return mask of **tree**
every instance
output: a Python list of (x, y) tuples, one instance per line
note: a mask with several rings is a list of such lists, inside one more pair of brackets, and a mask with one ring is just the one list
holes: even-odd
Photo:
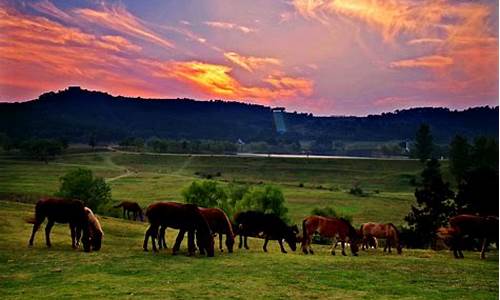
[(94, 176), (91, 170), (80, 168), (69, 172), (60, 178), (61, 183), (58, 195), (65, 198), (70, 198), (82, 200), (86, 206), (96, 211), (111, 200), (111, 187), (105, 182), (103, 178), (95, 177)]
[(421, 174), (421, 186), (416, 189), (415, 194), (417, 204), (411, 206), (411, 210), (405, 218), (409, 226), (409, 229), (413, 231), (421, 246), (429, 246), (433, 239), (436, 229), (446, 224), (449, 217), (455, 213), (455, 204), (453, 200), (454, 194), (449, 187), (449, 183), (445, 183), (442, 178), (439, 162), (433, 158), (427, 162), (426, 167)]
[(459, 186), (459, 190), (456, 198), (456, 202), (460, 213), (468, 213), (484, 215), (498, 215), (499, 205), (498, 198), (499, 200), (499, 177), (498, 172), (492, 168), (482, 167), (478, 167), (469, 171), (464, 175), (463, 180)]
[(228, 205), (227, 196), (223, 188), (219, 186), (217, 182), (209, 180), (203, 181), (196, 181), (192, 182), (190, 186), (184, 190), (183, 190), (182, 194), (186, 203), (195, 204), (202, 207), (216, 207), (221, 209), (229, 214), (233, 211)]
[(459, 184), (463, 178), (468, 170), (470, 169), (472, 161), (471, 160), (471, 146), (468, 144), (467, 139), (457, 134), (452, 141), (450, 145), (449, 158), (449, 165), (450, 171), (453, 175)]
[(262, 188), (252, 187), (244, 196), (242, 200), (239, 204), (238, 209), (242, 210), (247, 209), (257, 210), (266, 213), (273, 213), (279, 216), (284, 220), (289, 221), (287, 216), (288, 210), (285, 204), (285, 200), (282, 191), (277, 187), (271, 185), (267, 185)]
[(56, 140), (46, 139), (32, 139), (23, 142), (20, 147), (22, 152), (26, 155), (33, 159), (37, 159), (46, 163), (48, 163), (49, 158), (53, 158), (57, 155), (61, 155), (63, 148), (60, 142)]
[(498, 143), (495, 139), (482, 136), (475, 139), (474, 144), (472, 150), (471, 156), (473, 163), (473, 168), (490, 168), (494, 169), (498, 171), (499, 160), (498, 159)]
[(422, 163), (431, 158), (433, 149), (433, 139), (430, 130), (429, 126), (426, 124), (421, 124), (420, 127), (416, 133), (415, 142), (415, 155)]

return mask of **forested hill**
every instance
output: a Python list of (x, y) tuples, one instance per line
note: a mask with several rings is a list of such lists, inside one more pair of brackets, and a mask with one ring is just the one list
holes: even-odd
[(310, 114), (285, 113), (286, 134), (276, 134), (271, 107), (234, 102), (214, 101), (197, 101), (189, 99), (150, 99), (115, 97), (105, 93), (71, 88), (56, 93), (52, 92), (41, 95), (37, 100), (21, 103), (0, 103), (0, 131), (13, 138), (41, 137), (46, 138), (62, 137), (74, 142), (85, 141), (91, 133), (101, 141), (119, 141), (127, 137), (189, 139), (264, 141), (274, 140), (278, 135), (288, 140), (317, 140), (374, 141), (412, 139), (418, 126), (423, 122), (429, 124), (436, 141), (447, 143), (456, 133), (471, 137), (481, 135), (498, 136), (498, 108), (480, 107), (459, 111), (451, 111), (445, 108), (417, 108), (364, 117), (316, 117)]

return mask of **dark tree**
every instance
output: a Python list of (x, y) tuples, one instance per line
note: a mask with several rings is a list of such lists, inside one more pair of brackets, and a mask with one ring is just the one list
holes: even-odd
[(20, 148), (23, 153), (32, 159), (36, 159), (48, 163), (48, 160), (53, 158), (58, 155), (62, 153), (63, 148), (60, 142), (55, 140), (49, 139), (32, 139), (21, 143)]
[(462, 183), (459, 186), (459, 190), (455, 200), (461, 213), (477, 213), (481, 215), (494, 215), (498, 216), (499, 204), (499, 178), (498, 171), (491, 168), (479, 167), (467, 172), (464, 176)]
[(499, 160), (498, 159), (498, 143), (495, 139), (482, 136), (475, 139), (472, 151), (472, 159), (474, 168), (490, 168), (494, 169), (498, 171)]
[(420, 246), (429, 246), (432, 242), (436, 229), (446, 224), (449, 217), (455, 213), (455, 205), (453, 201), (454, 193), (450, 190), (449, 183), (445, 183), (442, 178), (439, 161), (432, 159), (427, 162), (426, 167), (421, 174), (421, 186), (416, 189), (415, 194), (417, 205), (412, 205), (410, 212), (405, 218), (410, 228), (414, 233), (414, 238), (419, 241)]
[(455, 136), (450, 145), (449, 158), (449, 165), (450, 171), (455, 178), (458, 184), (460, 183), (464, 177), (466, 173), (470, 168), (472, 163), (471, 158), (471, 146), (468, 144), (467, 139), (459, 135)]
[(423, 163), (431, 157), (433, 150), (433, 138), (431, 134), (429, 126), (426, 124), (421, 124), (416, 134), (415, 141), (415, 157), (419, 159)]

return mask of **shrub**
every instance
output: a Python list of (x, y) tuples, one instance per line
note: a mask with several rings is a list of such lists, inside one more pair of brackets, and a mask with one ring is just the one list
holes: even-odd
[(105, 182), (103, 178), (95, 177), (94, 176), (91, 170), (80, 168), (69, 172), (60, 178), (61, 183), (58, 195), (65, 198), (70, 198), (82, 200), (86, 206), (96, 211), (101, 207), (111, 200), (111, 187)]
[(282, 192), (280, 188), (270, 185), (266, 185), (263, 187), (254, 187), (250, 189), (247, 193), (245, 193), (237, 208), (240, 210), (247, 210), (249, 209), (261, 211), (265, 213), (273, 213), (279, 216), (284, 220), (288, 222), (287, 212), (289, 211), (285, 205), (285, 200)]
[(182, 194), (186, 203), (195, 204), (202, 207), (217, 207), (223, 209), (227, 214), (231, 210), (228, 205), (227, 196), (223, 188), (219, 186), (217, 182), (209, 180), (204, 181), (196, 181), (192, 182), (190, 186), (183, 190)]
[(365, 194), (361, 187), (360, 187), (359, 183), (355, 183), (353, 187), (349, 190), (349, 193), (356, 196), (365, 196)]

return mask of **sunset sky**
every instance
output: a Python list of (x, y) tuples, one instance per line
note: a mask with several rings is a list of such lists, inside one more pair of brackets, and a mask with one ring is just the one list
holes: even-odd
[(455, 108), (483, 105), (498, 105), (498, 1), (420, 0), (257, 0), (110, 1), (81, 0), (75, 1), (0, 1), (0, 101), (20, 101), (34, 99), (43, 92), (62, 89), (70, 85), (79, 85), (88, 89), (105, 91), (115, 95), (167, 98), (223, 99), (286, 107), (288, 111), (310, 112), (320, 115), (361, 115), (417, 106), (444, 106)]

